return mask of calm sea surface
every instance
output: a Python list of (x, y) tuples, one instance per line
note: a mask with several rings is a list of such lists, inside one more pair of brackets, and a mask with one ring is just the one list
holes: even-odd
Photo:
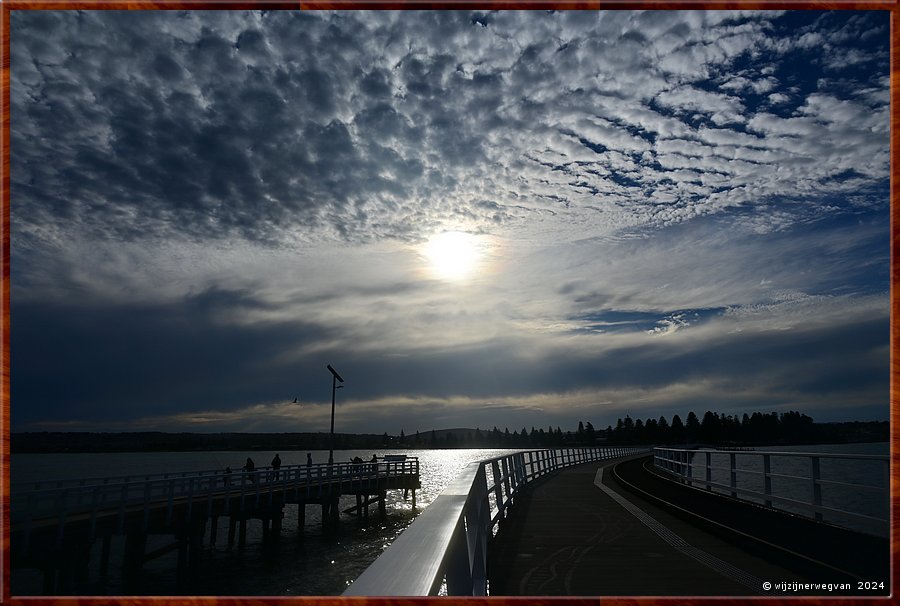
[[(417, 493), (417, 509), (414, 513), (409, 500), (403, 500), (401, 491), (388, 491), (387, 517), (382, 520), (376, 513), (364, 521), (343, 514), (337, 534), (323, 534), (319, 507), (308, 506), (305, 527), (297, 528), (297, 505), (287, 505), (280, 540), (272, 547), (263, 547), (261, 522), (253, 519), (248, 523), (246, 548), (227, 549), (227, 519), (220, 518), (217, 545), (208, 545), (209, 531), (199, 572), (188, 588), (178, 589), (175, 575), (177, 554), (173, 552), (145, 564), (140, 593), (146, 595), (194, 595), (255, 596), (338, 595), (387, 547), (469, 462), (495, 457), (519, 450), (487, 449), (380, 451), (376, 454), (403, 454), (419, 457), (422, 488)], [(11, 454), (11, 481), (14, 485), (42, 478), (62, 479), (231, 468), (239, 471), (248, 455), (259, 466), (267, 466), (276, 452), (243, 452), (72, 454)], [(832, 478), (876, 484), (887, 479), (880, 465), (860, 465), (854, 461), (822, 461), (822, 479)], [(887, 504), (859, 491), (836, 489), (823, 492), (824, 504), (843, 504), (876, 514)], [(779, 451), (849, 453), (889, 455), (888, 443), (777, 447)], [(84, 588), (84, 594), (123, 594), (119, 566), (124, 538), (115, 537), (107, 583)], [(38, 570), (14, 569), (11, 578), (12, 595), (40, 594), (42, 577)], [(808, 475), (808, 460), (773, 459), (773, 472), (799, 476)], [(280, 452), (283, 465), (306, 464), (306, 451)], [(781, 480), (774, 482), (773, 492), (803, 498), (796, 486)], [(347, 461), (356, 456), (368, 461), (373, 451), (335, 451), (335, 461)], [(91, 555), (91, 579), (99, 577), (100, 541), (96, 542)], [(146, 547), (148, 552), (172, 542), (169, 536), (151, 536)], [(327, 463), (328, 451), (311, 451), (315, 463)], [(342, 499), (341, 510), (355, 505), (355, 496)], [(738, 456), (738, 466), (754, 469), (752, 461), (743, 462)], [(727, 466), (727, 455), (717, 455), (725, 458), (712, 464)], [(713, 479), (727, 482), (727, 474)]]

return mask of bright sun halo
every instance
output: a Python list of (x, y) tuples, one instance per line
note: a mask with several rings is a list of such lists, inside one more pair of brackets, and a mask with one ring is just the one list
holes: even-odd
[(446, 280), (460, 280), (470, 276), (476, 269), (481, 254), (477, 238), (469, 234), (461, 232), (444, 232), (434, 236), (425, 244), (423, 252), (431, 267), (431, 271), (435, 277)]

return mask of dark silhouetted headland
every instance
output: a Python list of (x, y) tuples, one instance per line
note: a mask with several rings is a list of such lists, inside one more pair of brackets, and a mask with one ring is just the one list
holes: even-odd
[[(398, 435), (380, 434), (335, 434), (335, 448), (340, 450), (402, 448), (533, 448), (611, 444), (701, 444), (725, 447), (882, 442), (889, 441), (889, 423), (885, 421), (866, 421), (815, 423), (811, 417), (797, 412), (744, 414), (742, 418), (707, 411), (701, 420), (692, 412), (686, 416), (686, 423), (676, 414), (670, 421), (662, 416), (658, 419), (634, 420), (629, 416), (618, 420), (616, 426), (597, 431), (590, 422), (579, 422), (577, 430), (562, 432), (561, 427), (508, 429), (459, 428), (423, 431), (407, 434), (401, 429)], [(92, 452), (250, 451), (255, 450), (317, 450), (329, 448), (329, 433), (186, 433), (140, 432), (105, 433), (93, 432), (20, 432), (11, 434), (11, 452), (16, 453)]]

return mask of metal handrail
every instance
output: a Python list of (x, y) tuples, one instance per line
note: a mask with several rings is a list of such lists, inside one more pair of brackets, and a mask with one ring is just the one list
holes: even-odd
[[(277, 469), (271, 466), (259, 466), (249, 473), (239, 468), (228, 473), (221, 469), (191, 471), (171, 472), (155, 474), (132, 474), (117, 476), (98, 476), (85, 478), (57, 479), (11, 482), (11, 488), (16, 488), (21, 493), (83, 487), (92, 487), (100, 485), (120, 485), (124, 483), (142, 483), (160, 480), (202, 478), (216, 478), (220, 480), (226, 476), (233, 477), (242, 474), (252, 474), (258, 472), (274, 473), (275, 471), (283, 472), (295, 469), (320, 468), (328, 468), (327, 462), (309, 465), (304, 464), (284, 465)], [(418, 457), (407, 457), (402, 460), (382, 460), (375, 463), (368, 461), (361, 463), (344, 462), (332, 464), (333, 468), (363, 468), (367, 466), (376, 465), (383, 467), (407, 463), (418, 465)], [(25, 490), (26, 486), (31, 486), (30, 490)]]
[[(761, 499), (766, 507), (774, 508), (773, 503), (785, 504), (796, 508), (818, 521), (824, 521), (824, 514), (844, 516), (873, 525), (879, 534), (887, 534), (889, 527), (889, 456), (828, 453), (771, 451), (736, 451), (704, 449), (678, 449), (661, 447), (654, 449), (654, 464), (670, 473), (689, 486), (729, 494), (734, 498), (751, 497)], [(880, 493), (884, 496), (885, 506), (883, 516), (875, 516), (847, 509), (823, 505), (822, 486), (835, 486)], [(857, 460), (869, 463), (881, 462), (884, 484), (868, 484), (821, 478), (819, 459)], [(809, 475), (802, 476), (772, 472), (772, 457), (809, 460)], [(772, 488), (772, 478), (789, 479), (808, 484), (805, 501), (789, 496), (774, 494)], [(743, 475), (763, 476), (763, 491), (738, 485), (738, 478)], [(762, 460), (762, 469), (742, 469), (737, 466), (737, 457), (745, 458), (754, 457)], [(724, 467), (712, 465), (712, 455), (729, 457), (729, 467)], [(729, 473), (729, 483), (713, 481), (712, 474), (713, 470)], [(703, 462), (698, 466), (694, 462), (697, 455), (702, 455)], [(704, 473), (701, 477), (695, 474), (697, 468)]]
[[(36, 480), (24, 480), (11, 482), (11, 492), (21, 493), (42, 490), (49, 490), (85, 486), (89, 486), (160, 480), (167, 480), (173, 478), (221, 477), (227, 475), (223, 468), (190, 471), (181, 471), (149, 474), (137, 473), (114, 476), (95, 476), (83, 478), (56, 478)], [(379, 464), (392, 464), (407, 461), (418, 461), (417, 457), (408, 456), (402, 460), (382, 460)], [(295, 468), (305, 469), (307, 464), (282, 465), (278, 470), (287, 470)], [(335, 463), (334, 466), (371, 465), (372, 462), (367, 461), (360, 464), (349, 462)], [(255, 471), (273, 471), (274, 467), (268, 466), (255, 467)], [(311, 465), (326, 467), (328, 463), (320, 463)], [(230, 473), (235, 474), (241, 473), (241, 467)]]
[[(10, 481), (11, 490), (24, 491), (81, 486), (92, 486), (98, 484), (111, 484), (142, 480), (147, 481), (159, 479), (166, 479), (180, 477), (193, 477), (208, 476), (226, 473), (221, 468), (195, 471), (186, 471), (146, 474), (135, 473), (117, 476), (95, 476), (83, 478), (53, 478), (37, 480), (28, 480)], [(265, 467), (259, 467), (255, 469), (265, 469)]]
[(620, 457), (650, 451), (649, 447), (599, 447), (534, 450), (518, 452), (491, 459), (470, 463), (345, 591), (343, 596), (425, 596), (442, 594), (445, 586), (447, 595), (487, 595), (487, 548), (491, 538), (508, 514), (509, 507), (526, 484), (540, 477), (571, 465)]
[(840, 453), (812, 452), (774, 451), (742, 450), (736, 450), (696, 449), (678, 449), (657, 447), (653, 450), (664, 450), (675, 452), (707, 453), (725, 455), (756, 455), (767, 454), (773, 456), (798, 457), (798, 456), (823, 458), (863, 460), (889, 460), (889, 456), (885, 455), (872, 455)]

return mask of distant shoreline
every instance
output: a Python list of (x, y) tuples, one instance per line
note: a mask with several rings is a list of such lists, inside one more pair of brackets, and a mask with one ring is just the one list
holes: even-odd
[[(10, 454), (165, 452), (256, 451), (297, 451), (328, 450), (330, 446), (329, 433), (208, 433), (126, 432), (20, 432), (10, 434)], [(334, 450), (376, 449), (519, 448), (523, 449), (598, 446), (616, 444), (606, 441), (586, 442), (573, 432), (565, 433), (562, 444), (548, 444), (535, 440), (492, 439), (487, 433), (465, 428), (417, 433), (413, 436), (393, 436), (386, 434), (335, 434)], [(724, 442), (713, 445), (724, 448), (735, 448), (786, 445), (889, 442), (889, 421), (815, 423), (813, 435), (795, 439), (788, 435), (776, 442)]]

